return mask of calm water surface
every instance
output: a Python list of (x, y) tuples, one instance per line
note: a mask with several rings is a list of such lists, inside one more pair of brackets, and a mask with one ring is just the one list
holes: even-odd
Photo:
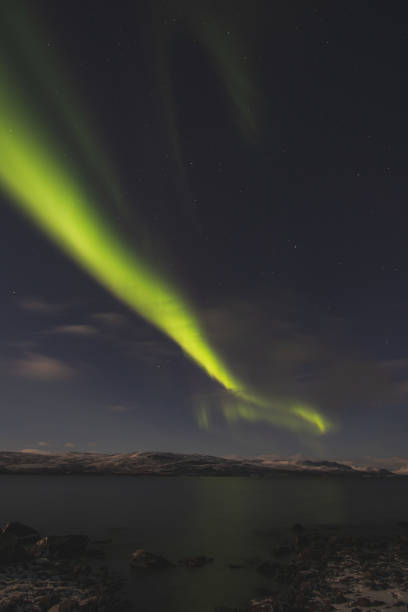
[[(112, 544), (107, 547), (107, 560), (103, 562), (118, 570), (128, 578), (128, 593), (134, 604), (134, 610), (149, 612), (160, 610), (172, 612), (212, 612), (215, 606), (243, 606), (268, 583), (251, 568), (231, 570), (227, 565), (257, 558), (264, 560), (270, 558), (274, 546), (293, 537), (289, 528), (296, 522), (309, 526), (325, 526), (346, 525), (352, 528), (393, 529), (399, 520), (408, 520), (408, 480), (378, 480), (295, 476), (263, 479), (217, 477), (197, 478), (58, 476), (8, 476), (0, 476), (0, 523), (17, 519), (36, 528), (43, 534), (86, 533), (95, 539), (112, 538)], [(144, 548), (175, 561), (184, 556), (205, 555), (214, 557), (214, 563), (198, 570), (178, 568), (149, 575), (130, 570), (128, 564), (131, 552), (137, 548)]]

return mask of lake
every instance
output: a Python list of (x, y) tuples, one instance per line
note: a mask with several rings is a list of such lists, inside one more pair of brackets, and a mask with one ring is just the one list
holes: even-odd
[[(243, 606), (269, 583), (249, 565), (244, 569), (231, 569), (228, 565), (271, 558), (273, 547), (294, 538), (290, 528), (295, 522), (308, 526), (347, 526), (351, 529), (392, 530), (400, 520), (408, 520), (408, 479), (373, 479), (338, 477), (317, 477), (300, 475), (278, 476), (266, 479), (229, 477), (177, 477), (71, 476), (22, 476), (1, 475), (0, 480), (0, 524), (16, 519), (36, 528), (43, 534), (85, 533), (94, 539), (113, 539), (107, 550), (107, 559), (100, 562), (120, 571), (128, 580), (127, 591), (138, 612), (166, 611), (173, 612), (213, 612), (215, 606)], [(144, 548), (175, 561), (184, 556), (206, 555), (214, 558), (214, 563), (199, 569), (176, 568), (154, 573), (142, 574), (129, 568), (129, 556), (136, 548)]]

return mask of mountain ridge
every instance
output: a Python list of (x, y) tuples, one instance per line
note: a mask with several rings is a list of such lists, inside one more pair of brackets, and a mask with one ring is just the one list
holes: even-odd
[(110, 454), (74, 451), (62, 453), (44, 451), (36, 452), (32, 449), (24, 451), (0, 451), (0, 474), (57, 474), (156, 476), (242, 476), (265, 477), (276, 475), (297, 474), (309, 474), (376, 477), (391, 477), (407, 475), (406, 468), (390, 469), (330, 460), (290, 459), (263, 457), (246, 458), (242, 457), (220, 457), (212, 455), (147, 451), (137, 451), (126, 453), (114, 453)]

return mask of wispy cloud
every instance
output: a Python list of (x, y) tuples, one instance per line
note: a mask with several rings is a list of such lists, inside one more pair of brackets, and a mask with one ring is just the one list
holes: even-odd
[(121, 313), (113, 312), (103, 312), (101, 313), (94, 313), (92, 316), (93, 319), (105, 325), (116, 328), (126, 326), (127, 322), (127, 317)]
[(162, 361), (168, 361), (180, 355), (180, 349), (165, 337), (148, 328), (142, 323), (134, 318), (128, 317), (120, 313), (112, 312), (102, 312), (91, 315), (92, 322), (98, 326), (100, 335), (105, 341), (109, 341), (121, 350), (125, 352), (133, 359), (139, 359), (152, 365), (160, 365)]
[(45, 441), (39, 441), (38, 440), (37, 445), (41, 447), (45, 447), (49, 446), (49, 443)]
[(59, 313), (67, 308), (67, 304), (58, 303), (54, 303), (46, 300), (40, 297), (28, 297), (22, 299), (19, 303), (20, 307), (24, 310), (42, 315), (54, 315)]
[(75, 374), (75, 370), (70, 366), (58, 359), (40, 354), (30, 353), (14, 362), (14, 370), (17, 375), (26, 378), (41, 381), (53, 381), (66, 380), (72, 378)]
[(94, 327), (90, 325), (82, 324), (69, 324), (67, 325), (63, 325), (55, 327), (52, 331), (53, 333), (62, 334), (81, 336), (92, 336), (98, 334), (98, 330)]
[(115, 413), (123, 413), (128, 412), (132, 410), (133, 409), (125, 405), (113, 405), (109, 407), (109, 411)]
[(73, 442), (69, 441), (64, 444), (64, 446), (65, 448), (72, 449), (76, 448), (77, 444)]

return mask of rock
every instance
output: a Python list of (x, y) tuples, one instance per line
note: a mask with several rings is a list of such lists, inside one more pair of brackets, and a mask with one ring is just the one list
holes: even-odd
[(72, 612), (75, 606), (75, 601), (71, 599), (64, 599), (59, 605), (59, 612)]
[(11, 522), (5, 525), (2, 530), (2, 533), (12, 535), (16, 537), (22, 546), (28, 546), (33, 544), (41, 537), (38, 531), (22, 523), (15, 521), (17, 522)]
[(198, 556), (196, 557), (190, 557), (181, 559), (178, 563), (187, 567), (192, 568), (198, 568), (213, 562), (214, 560), (213, 558), (204, 556)]
[(347, 602), (348, 601), (346, 597), (341, 593), (339, 593), (339, 594), (335, 596), (334, 601), (335, 604), (342, 604)]
[(251, 600), (249, 604), (248, 612), (274, 612), (275, 609), (272, 598), (268, 597), (260, 600)]
[(49, 610), (50, 607), (52, 607), (52, 602), (50, 597), (46, 595), (39, 598), (36, 603), (43, 609), (45, 610)]
[(300, 583), (298, 588), (302, 594), (309, 593), (313, 591), (313, 585), (312, 581), (308, 580), (305, 581)]
[(35, 545), (31, 548), (34, 555), (45, 555), (43, 554), (64, 558), (74, 558), (84, 555), (88, 542), (88, 537), (84, 535), (69, 535), (65, 536), (48, 536), (37, 541)]
[(98, 604), (98, 598), (95, 596), (85, 599), (80, 601), (78, 605), (80, 611), (83, 612), (96, 612), (98, 609), (97, 602)]
[(2, 528), (2, 532), (12, 534), (18, 538), (25, 538), (29, 536), (34, 536), (41, 537), (38, 531), (22, 523), (16, 521), (8, 523)]
[(175, 566), (170, 561), (160, 556), (153, 553), (148, 552), (142, 549), (137, 549), (132, 555), (130, 563), (131, 567), (137, 569), (164, 569)]
[(76, 606), (76, 602), (72, 599), (64, 599), (64, 600), (57, 604), (56, 604), (49, 609), (48, 612), (72, 612), (75, 610)]
[[(92, 570), (91, 565), (86, 565), (83, 557), (72, 560), (56, 556), (48, 560), (43, 557), (17, 563), (3, 565), (0, 569), (0, 612), (43, 612), (50, 610), (54, 612), (110, 612), (122, 612), (126, 609), (132, 609), (131, 605), (126, 608), (119, 592), (123, 585), (123, 581), (115, 574), (111, 574), (108, 569), (103, 574)], [(10, 533), (3, 533), (0, 529), (0, 540), (9, 560), (19, 546), (19, 540)], [(51, 538), (46, 540), (41, 544), (46, 548), (52, 548), (51, 543), (56, 543)], [(66, 538), (61, 538), (57, 543), (66, 542)]]
[(360, 598), (353, 602), (353, 606), (364, 607), (377, 607), (381, 605), (385, 605), (384, 602), (380, 601), (375, 601), (371, 600), (366, 597), (360, 597)]
[(18, 606), (21, 601), (21, 597), (18, 595), (12, 595), (2, 604), (1, 611), (4, 612), (16, 612), (19, 608)]
[(385, 609), (387, 603), (375, 600), (374, 589), (386, 593), (387, 598), (395, 597), (394, 592), (399, 591), (401, 600), (393, 603), (392, 608), (400, 605), (405, 609), (408, 603), (408, 593), (404, 587), (406, 580), (406, 562), (404, 542), (405, 536), (400, 533), (386, 536), (376, 536), (351, 535), (345, 530), (329, 540), (325, 531), (313, 529), (296, 535), (297, 547), (292, 549), (298, 556), (288, 558), (288, 563), (278, 563), (278, 559), (265, 561), (257, 566), (257, 570), (267, 578), (272, 589), (270, 593), (257, 591), (257, 599), (249, 603), (248, 612), (257, 610), (270, 609), (281, 612), (300, 612), (306, 610), (325, 612), (334, 611), (339, 608), (356, 611)]

